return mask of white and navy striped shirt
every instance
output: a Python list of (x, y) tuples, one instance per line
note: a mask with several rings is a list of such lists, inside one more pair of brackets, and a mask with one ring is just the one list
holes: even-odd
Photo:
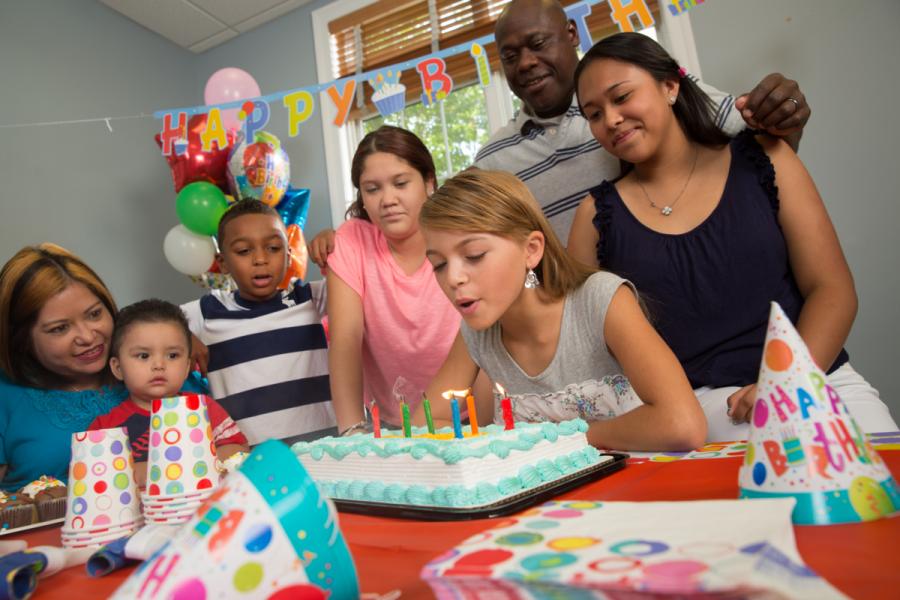
[(298, 279), (293, 287), (265, 302), (250, 302), (239, 297), (237, 293), (215, 290), (198, 300), (182, 305), (192, 331), (209, 349), (208, 379), (213, 396), (237, 424), (252, 446), (272, 437), (290, 443), (334, 434), (336, 423), (330, 396), (326, 335), (320, 319), (325, 312), (324, 282), (303, 285)]
[[(575, 210), (591, 189), (606, 180), (613, 180), (621, 174), (619, 160), (604, 149), (591, 134), (587, 120), (581, 114), (575, 96), (565, 114), (545, 119), (526, 114), (522, 109), (510, 122), (495, 133), (477, 154), (474, 166), (484, 169), (507, 171), (516, 175), (529, 187), (563, 244), (567, 242)], [(738, 111), (734, 110), (734, 98), (691, 78), (711, 97), (716, 108), (715, 122), (727, 135), (734, 136), (746, 125)]]

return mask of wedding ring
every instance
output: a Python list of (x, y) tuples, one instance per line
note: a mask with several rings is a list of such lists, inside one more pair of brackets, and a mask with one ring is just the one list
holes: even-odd
[(785, 100), (788, 101), (793, 102), (795, 106), (795, 110), (799, 110), (800, 108), (800, 103), (797, 99), (790, 97), (789, 97)]

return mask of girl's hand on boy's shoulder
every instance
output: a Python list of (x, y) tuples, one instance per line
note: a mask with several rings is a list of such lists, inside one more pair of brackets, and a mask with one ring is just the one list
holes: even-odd
[(749, 422), (756, 395), (756, 384), (751, 384), (742, 388), (727, 398), (728, 409), (727, 412), (734, 424), (739, 424)]
[(308, 249), (309, 259), (313, 261), (324, 273), (327, 263), (328, 255), (332, 253), (334, 249), (335, 231), (332, 229), (325, 229), (317, 234), (308, 244)]

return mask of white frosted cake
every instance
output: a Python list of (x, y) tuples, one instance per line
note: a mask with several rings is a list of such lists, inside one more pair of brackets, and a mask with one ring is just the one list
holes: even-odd
[(482, 427), (478, 435), (456, 440), (448, 427), (430, 435), (425, 428), (413, 428), (413, 437), (405, 439), (400, 431), (385, 431), (380, 439), (371, 434), (342, 437), (327, 437), (311, 442), (300, 442), (291, 447), (324, 494), (332, 498), (408, 505), (461, 508), (485, 506), (536, 487), (553, 482), (598, 464), (613, 460), (611, 456), (601, 454), (586, 442), (587, 423), (580, 419), (558, 423), (517, 423), (511, 431), (497, 425)]

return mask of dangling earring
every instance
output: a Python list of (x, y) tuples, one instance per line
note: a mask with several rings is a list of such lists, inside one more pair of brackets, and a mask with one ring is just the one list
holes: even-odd
[(539, 287), (540, 283), (533, 269), (529, 268), (527, 272), (524, 284), (524, 289), (534, 289)]

